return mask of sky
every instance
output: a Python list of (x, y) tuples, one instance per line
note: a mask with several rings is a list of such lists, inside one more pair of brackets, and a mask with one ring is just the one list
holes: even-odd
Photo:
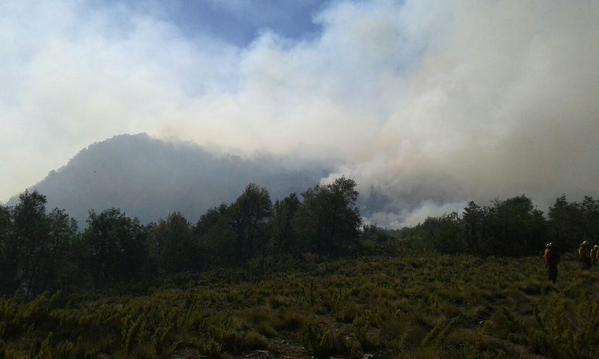
[(393, 200), (391, 205), (372, 217), (373, 222), (397, 227), (462, 207), (471, 198), (485, 204), (492, 199), (527, 193), (541, 205), (548, 205), (562, 192), (576, 198), (586, 194), (599, 196), (599, 48), (599, 0), (516, 0), (469, 0), (277, 1), (273, 0), (71, 1), (0, 0), (0, 201), (4, 201), (63, 165), (83, 147), (118, 134), (145, 132), (159, 138), (193, 141), (208, 148), (250, 156), (264, 152), (331, 161), (340, 165), (331, 177), (343, 174), (356, 179), (364, 195), (373, 187)]

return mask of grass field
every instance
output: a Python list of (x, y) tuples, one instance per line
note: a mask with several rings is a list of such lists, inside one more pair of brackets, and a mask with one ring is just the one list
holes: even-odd
[(557, 287), (546, 282), (542, 258), (507, 259), (441, 255), (430, 253), (407, 253), (393, 258), (377, 257), (321, 262), (314, 256), (301, 261), (278, 262), (273, 259), (254, 260), (244, 271), (214, 271), (195, 276), (178, 276), (149, 286), (141, 283), (108, 293), (42, 295), (28, 304), (0, 298), (0, 358), (155, 358), (241, 357), (256, 358), (282, 357), (429, 358), (481, 358), (512, 357), (599, 358), (599, 269), (581, 273), (575, 261), (563, 261)]

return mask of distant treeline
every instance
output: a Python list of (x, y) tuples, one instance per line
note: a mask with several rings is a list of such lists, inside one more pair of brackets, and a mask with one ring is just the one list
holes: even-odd
[(552, 241), (563, 250), (573, 249), (584, 239), (593, 241), (599, 238), (599, 201), (587, 196), (581, 203), (567, 201), (565, 196), (559, 197), (546, 218), (525, 195), (495, 202), (488, 206), (480, 206), (471, 201), (461, 216), (456, 213), (426, 219), (421, 225), (396, 231), (386, 231), (373, 226), (362, 226), (361, 217), (356, 204), (358, 194), (354, 180), (342, 177), (327, 185), (315, 186), (298, 196), (293, 194), (272, 203), (268, 191), (251, 183), (235, 202), (210, 209), (194, 225), (177, 211), (159, 222), (145, 225), (115, 208), (98, 212), (90, 211), (84, 230), (79, 230), (76, 222), (63, 210), (46, 211), (46, 197), (36, 191), (23, 193), (14, 207), (0, 207), (0, 295), (31, 297), (47, 290), (78, 290), (101, 289), (136, 280), (148, 280), (158, 276), (184, 272), (197, 272), (214, 268), (246, 265), (254, 259), (264, 257), (300, 257), (308, 253), (330, 258), (342, 256), (381, 253), (389, 254), (403, 246), (435, 250), (447, 253), (470, 253), (479, 255), (522, 256), (540, 253), (547, 242)]
[(568, 202), (565, 195), (558, 197), (546, 215), (534, 205), (528, 197), (523, 195), (503, 200), (495, 200), (488, 206), (481, 206), (471, 201), (460, 215), (452, 213), (439, 217), (429, 217), (423, 223), (411, 228), (405, 228), (399, 231), (399, 237), (408, 240), (413, 247), (430, 248), (446, 253), (467, 253), (486, 256), (522, 256), (541, 254), (547, 242), (552, 242), (561, 251), (573, 251), (584, 239), (593, 244), (599, 244), (599, 201), (586, 195), (581, 202)]

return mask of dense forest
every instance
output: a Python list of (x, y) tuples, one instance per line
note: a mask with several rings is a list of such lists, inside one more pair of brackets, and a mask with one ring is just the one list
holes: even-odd
[(599, 201), (587, 196), (582, 202), (568, 202), (565, 196), (559, 197), (546, 215), (525, 196), (493, 201), (489, 207), (470, 202), (461, 215), (455, 213), (429, 218), (417, 226), (396, 231), (383, 230), (375, 226), (363, 225), (356, 204), (358, 194), (355, 181), (341, 177), (330, 184), (312, 187), (299, 196), (293, 194), (272, 203), (268, 191), (251, 183), (233, 203), (212, 208), (193, 223), (177, 212), (158, 222), (145, 225), (115, 208), (97, 213), (91, 210), (83, 230), (63, 209), (46, 210), (46, 197), (38, 192), (24, 192), (14, 207), (0, 207), (0, 289), (2, 295), (31, 298), (45, 291), (62, 290), (70, 291), (102, 289), (133, 281), (150, 281), (158, 277), (180, 273), (199, 272), (217, 268), (246, 266), (256, 258), (294, 257), (311, 254), (327, 258), (351, 257), (388, 252), (401, 241), (403, 246), (434, 250), (444, 253), (458, 253), (488, 256), (526, 256), (540, 254), (547, 242), (552, 241), (563, 251), (573, 250), (582, 240), (596, 241), (599, 236)]

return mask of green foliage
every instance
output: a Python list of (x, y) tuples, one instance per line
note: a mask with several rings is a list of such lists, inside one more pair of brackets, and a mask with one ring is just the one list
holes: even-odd
[(588, 196), (585, 196), (582, 202), (568, 202), (564, 194), (556, 199), (555, 203), (549, 210), (549, 232), (551, 240), (557, 244), (564, 250), (572, 250), (578, 247), (582, 240), (594, 241), (595, 242), (599, 241), (599, 201)]
[(303, 340), (304, 346), (307, 352), (317, 358), (328, 358), (337, 354), (341, 356), (349, 356), (351, 350), (344, 338), (342, 338), (335, 330), (322, 330), (316, 327), (312, 326), (306, 329)]
[(432, 247), (444, 253), (462, 253), (466, 251), (466, 247), (463, 241), (461, 222), (456, 212), (436, 218), (432, 217), (427, 218), (420, 226), (423, 237), (428, 239), (431, 243)]
[(206, 257), (209, 265), (230, 264), (228, 265), (236, 264), (236, 259), (237, 249), (235, 246), (235, 233), (231, 225), (230, 207), (224, 204), (218, 207), (208, 210), (206, 214), (202, 215), (199, 220), (194, 229), (194, 233), (200, 245), (205, 251), (204, 257)]
[(65, 277), (69, 272), (69, 268), (65, 266), (72, 242), (76, 234), (76, 224), (65, 212), (56, 209), (47, 214), (45, 206), (46, 197), (34, 191), (22, 193), (17, 204), (13, 209), (0, 207), (0, 294), (11, 295), (15, 294), (28, 298), (52, 288), (60, 288), (68, 281)]
[[(444, 253), (469, 253), (486, 256), (509, 256), (514, 257), (538, 254), (544, 249), (545, 244), (553, 238), (558, 246), (565, 241), (549, 234), (564, 231), (571, 233), (569, 226), (583, 231), (584, 226), (580, 223), (569, 221), (575, 217), (569, 216), (560, 223), (552, 218), (559, 212), (554, 206), (550, 212), (550, 222), (545, 219), (542, 212), (536, 208), (528, 197), (523, 195), (503, 200), (494, 200), (490, 206), (480, 206), (471, 201), (464, 210), (461, 217), (456, 213), (447, 214), (440, 217), (429, 217), (422, 223), (412, 228), (406, 228), (398, 232), (398, 237), (408, 239), (412, 248), (419, 248), (423, 250), (437, 250)], [(558, 199), (559, 206), (565, 206), (565, 198)], [(596, 220), (599, 227), (599, 215)], [(573, 238), (567, 241), (574, 242)], [(586, 202), (591, 203), (591, 199)]]
[[(293, 194), (271, 205), (270, 196), (264, 188), (251, 183), (234, 203), (210, 209), (193, 227), (178, 211), (155, 224), (141, 226), (138, 221), (113, 208), (98, 213), (91, 211), (83, 233), (78, 233), (76, 223), (63, 211), (57, 209), (47, 213), (45, 207), (46, 197), (36, 192), (24, 192), (15, 208), (0, 207), (0, 294), (29, 298), (46, 290), (76, 290), (119, 288), (136, 281), (141, 292), (156, 275), (193, 272), (220, 267), (244, 267), (263, 274), (275, 267), (283, 268), (291, 262), (301, 260), (309, 263), (327, 258), (378, 254), (395, 255), (407, 248), (456, 254), (467, 253), (488, 256), (520, 256), (538, 254), (550, 239), (565, 249), (572, 249), (581, 238), (594, 239), (599, 231), (599, 201), (587, 196), (582, 202), (568, 203), (563, 195), (550, 210), (548, 222), (527, 197), (517, 196), (482, 207), (471, 201), (460, 216), (456, 213), (428, 218), (418, 226), (397, 231), (383, 230), (371, 225), (361, 227), (361, 218), (356, 205), (358, 194), (354, 180), (341, 177), (329, 184), (308, 189), (301, 200)], [(339, 321), (351, 321), (351, 312), (339, 313)]]
[(487, 215), (487, 209), (476, 204), (475, 202), (471, 201), (465, 209), (464, 207), (462, 218), (464, 229), (464, 235), (463, 235), (466, 247), (473, 252), (476, 253), (480, 252), (485, 232), (484, 229), (485, 227), (484, 222)]
[(195, 233), (201, 246), (207, 250), (207, 257), (212, 257), (216, 264), (223, 264), (236, 265), (245, 264), (251, 259), (266, 252), (268, 246), (270, 226), (270, 220), (272, 213), (272, 207), (269, 194), (265, 189), (251, 183), (231, 206), (223, 205), (209, 210), (206, 214), (202, 215), (195, 228)]
[(243, 279), (247, 271), (207, 272), (193, 279), (193, 284), (184, 289), (167, 281), (144, 295), (76, 294), (63, 293), (41, 295), (30, 301), (6, 298), (0, 299), (0, 347), (5, 357), (76, 358), (107, 356), (118, 358), (137, 357), (141, 358), (199, 356), (217, 357), (230, 355), (241, 356), (256, 350), (269, 350), (274, 356), (357, 357), (372, 354), (378, 357), (432, 358), (439, 357), (517, 357), (594, 358), (599, 351), (599, 271), (580, 274), (576, 263), (566, 260), (562, 264), (559, 285), (561, 291), (550, 290), (553, 286), (545, 282), (540, 258), (480, 258), (463, 255), (442, 255), (404, 250), (404, 254), (396, 258), (380, 257), (288, 264), (283, 272), (251, 272), (251, 280)]
[(287, 253), (291, 252), (296, 253), (301, 250), (300, 243), (298, 243), (297, 232), (293, 222), (296, 214), (301, 205), (302, 204), (294, 192), (287, 197), (280, 201), (277, 200), (273, 206), (273, 216), (271, 226), (271, 245), (274, 253)]
[(98, 213), (90, 211), (87, 228), (83, 234), (83, 238), (86, 252), (84, 260), (96, 287), (105, 287), (130, 278), (140, 277), (147, 259), (146, 244), (146, 234), (138, 220), (128, 217), (118, 209), (112, 208)]
[(200, 269), (202, 264), (201, 261), (199, 244), (193, 236), (192, 230), (186, 218), (179, 212), (174, 212), (168, 216), (166, 220), (161, 220), (157, 225), (153, 226), (149, 229), (148, 247), (150, 251), (150, 255), (156, 262), (161, 272), (166, 273), (175, 273), (187, 271), (196, 271)]
[(266, 247), (268, 239), (268, 228), (270, 217), (272, 213), (272, 207), (270, 197), (266, 189), (260, 187), (254, 184), (250, 184), (236, 201), (230, 207), (231, 226), (235, 235), (236, 258), (239, 263), (243, 263), (257, 255), (259, 253), (263, 253)]
[(599, 201), (586, 196), (582, 202), (567, 203), (565, 196), (558, 198), (547, 220), (525, 195), (481, 206), (471, 202), (460, 216), (456, 213), (428, 219), (416, 227), (392, 231), (361, 225), (354, 180), (341, 178), (328, 185), (314, 187), (303, 194), (302, 201), (293, 194), (272, 205), (267, 190), (250, 184), (234, 203), (212, 208), (193, 226), (178, 212), (156, 224), (143, 226), (117, 209), (90, 213), (86, 228), (79, 234), (76, 225), (63, 210), (45, 211), (45, 197), (37, 192), (24, 192), (15, 208), (0, 207), (0, 358), (90, 358), (99, 357), (130, 358), (239, 355), (254, 350), (268, 350), (278, 355), (361, 357), (367, 353), (383, 357), (524, 357), (538, 354), (549, 357), (597, 358), (599, 338), (599, 274), (593, 271), (578, 274), (576, 264), (563, 257), (558, 285), (547, 284), (540, 257), (523, 257), (540, 252), (547, 240), (553, 240), (565, 249), (574, 247), (582, 237), (593, 241), (599, 232)]
[(599, 304), (595, 302), (585, 302), (577, 303), (569, 298), (556, 297), (539, 307), (535, 313), (536, 326), (531, 331), (530, 336), (533, 344), (537, 350), (552, 357), (567, 358), (595, 358), (599, 352), (599, 335), (597, 331), (599, 327)]
[(535, 209), (530, 199), (524, 196), (520, 196), (501, 201), (494, 201), (493, 206), (489, 208), (484, 220), (483, 224), (486, 235), (481, 244), (483, 253), (497, 255), (520, 256), (537, 252), (544, 247), (546, 241), (545, 232), (545, 221), (541, 211)]
[(358, 239), (361, 220), (356, 204), (358, 193), (355, 188), (357, 184), (353, 180), (342, 177), (330, 184), (322, 186), (317, 186), (303, 193), (303, 204), (296, 213), (295, 224), (301, 239), (304, 251), (311, 251), (330, 256), (336, 256), (347, 250)]
[(18, 252), (16, 240), (13, 233), (14, 229), (12, 214), (9, 208), (0, 206), (0, 294), (12, 294), (17, 285), (16, 280), (16, 273), (18, 269)]
[(261, 334), (254, 331), (250, 331), (245, 334), (243, 341), (243, 347), (245, 350), (266, 349), (268, 348), (268, 342), (266, 338)]

